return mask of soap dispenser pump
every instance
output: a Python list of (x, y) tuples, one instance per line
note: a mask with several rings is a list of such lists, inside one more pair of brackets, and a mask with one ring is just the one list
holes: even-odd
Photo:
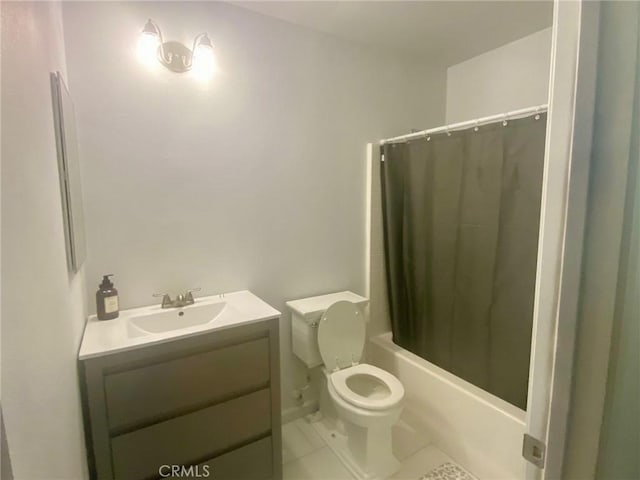
[(97, 316), (99, 320), (108, 320), (117, 318), (119, 315), (118, 293), (109, 277), (113, 276), (113, 274), (108, 274), (103, 276), (103, 279), (96, 294), (96, 304)]

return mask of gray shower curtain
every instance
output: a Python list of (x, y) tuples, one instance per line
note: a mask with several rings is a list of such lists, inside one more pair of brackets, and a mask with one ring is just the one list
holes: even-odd
[(393, 339), (396, 344), (523, 409), (526, 405), (544, 153), (546, 114), (508, 121), (505, 127), (502, 122), (406, 142), (386, 144), (383, 148), (381, 175), (386, 270)]

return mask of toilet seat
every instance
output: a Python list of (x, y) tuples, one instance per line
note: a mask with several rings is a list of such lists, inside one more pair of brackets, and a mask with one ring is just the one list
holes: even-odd
[[(393, 375), (377, 367), (367, 364), (360, 364), (337, 371), (330, 374), (329, 379), (334, 390), (341, 398), (350, 404), (368, 410), (380, 410), (391, 409), (400, 403), (404, 397), (405, 392), (402, 383)], [(373, 396), (365, 396), (355, 391), (348, 385), (355, 380), (360, 380), (364, 383), (369, 383), (369, 386), (374, 388), (378, 386), (383, 387), (387, 392), (382, 392), (378, 389)], [(360, 376), (364, 377), (361, 380), (356, 378)]]

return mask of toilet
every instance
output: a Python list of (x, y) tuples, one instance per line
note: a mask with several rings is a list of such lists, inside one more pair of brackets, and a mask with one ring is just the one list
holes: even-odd
[(338, 427), (347, 437), (348, 457), (339, 455), (358, 478), (369, 479), (386, 478), (400, 468), (400, 464), (392, 453), (392, 427), (398, 420), (403, 408), (404, 388), (401, 382), (392, 374), (372, 365), (361, 363), (366, 338), (364, 308), (369, 300), (350, 292), (340, 292), (286, 303), (292, 311), (292, 341), (294, 354), (310, 368), (322, 365), (323, 380), (320, 395), (320, 410), (324, 416), (337, 415)]

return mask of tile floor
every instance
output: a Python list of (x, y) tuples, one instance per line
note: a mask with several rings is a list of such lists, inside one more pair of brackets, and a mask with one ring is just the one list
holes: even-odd
[[(283, 425), (283, 480), (354, 480), (352, 476), (314, 428), (306, 419), (302, 418)], [(394, 453), (402, 465), (401, 469), (392, 476), (390, 480), (418, 480), (432, 469), (446, 462), (452, 462), (451, 458), (436, 447), (427, 439), (421, 438), (414, 432), (402, 420), (394, 431)]]

